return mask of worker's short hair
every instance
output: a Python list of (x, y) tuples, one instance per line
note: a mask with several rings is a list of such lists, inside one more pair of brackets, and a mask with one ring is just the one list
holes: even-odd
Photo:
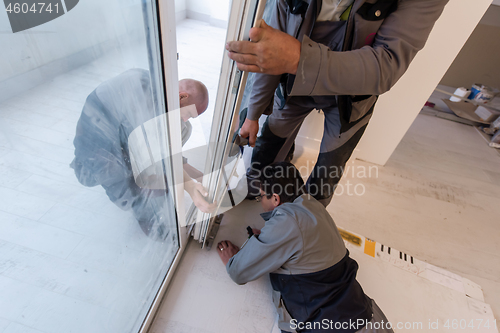
[(288, 162), (277, 162), (263, 168), (259, 177), (260, 187), (265, 194), (267, 198), (271, 198), (273, 194), (277, 194), (280, 198), (280, 203), (292, 202), (299, 196), (304, 193), (304, 183), (300, 173), (294, 165)]

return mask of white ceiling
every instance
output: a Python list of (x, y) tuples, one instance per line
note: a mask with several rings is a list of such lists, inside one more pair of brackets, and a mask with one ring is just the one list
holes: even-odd
[(493, 0), (492, 4), (495, 5), (500, 6), (500, 0)]

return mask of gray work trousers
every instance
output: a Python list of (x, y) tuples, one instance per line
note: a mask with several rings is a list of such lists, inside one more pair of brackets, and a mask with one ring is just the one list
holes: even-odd
[[(317, 97), (302, 96), (290, 98), (282, 109), (278, 106), (280, 100), (276, 97), (272, 114), (267, 119), (257, 140), (252, 156), (252, 164), (247, 176), (252, 179), (252, 173), (256, 173), (264, 167), (274, 162), (283, 161), (291, 147), (306, 116), (315, 109), (322, 109), (325, 117), (324, 124), (324, 132), (317, 161), (310, 175), (306, 184), (308, 192), (326, 207), (330, 202), (344, 169), (345, 165), (364, 132), (371, 117), (371, 112), (362, 118), (346, 132), (340, 133), (341, 125), (338, 108), (333, 97)], [(248, 192), (252, 193), (257, 190), (250, 187)]]

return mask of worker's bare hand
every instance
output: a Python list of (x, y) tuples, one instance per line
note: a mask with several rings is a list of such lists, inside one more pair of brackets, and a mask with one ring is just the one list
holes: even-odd
[(255, 27), (250, 30), (249, 36), (251, 41), (235, 41), (227, 43), (226, 48), (229, 52), (228, 57), (237, 62), (237, 66), (240, 70), (245, 71), (277, 75), (285, 73), (296, 74), (299, 62), (301, 49), (301, 43), (293, 37), (279, 30), (273, 28), (267, 25), (264, 20), (261, 20), (260, 27)]
[(240, 130), (240, 136), (243, 138), (248, 138), (249, 140), (249, 145), (254, 148), (256, 141), (257, 135), (259, 128), (259, 124), (257, 120), (251, 120), (247, 118), (242, 126)]
[(210, 213), (214, 212), (217, 207), (216, 202), (210, 203), (205, 199), (208, 194), (207, 190), (203, 187), (201, 183), (192, 183), (192, 187), (188, 191), (196, 207), (201, 211), (205, 213)]
[(217, 246), (219, 255), (224, 265), (226, 265), (230, 258), (234, 256), (234, 255), (240, 251), (239, 247), (235, 246), (232, 242), (228, 241), (222, 241), (217, 244)]

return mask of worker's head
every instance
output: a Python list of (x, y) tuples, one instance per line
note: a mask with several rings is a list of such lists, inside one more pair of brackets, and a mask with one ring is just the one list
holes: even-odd
[(285, 203), (294, 201), (299, 196), (304, 193), (304, 183), (300, 174), (300, 173), (294, 165), (288, 162), (278, 162), (265, 167), (262, 170), (259, 178), (260, 184), (261, 204), (265, 211), (271, 211), (278, 206)]
[(181, 117), (184, 122), (191, 118), (194, 118), (201, 114), (207, 109), (209, 101), (209, 96), (208, 91), (206, 87), (202, 82), (192, 79), (184, 79), (179, 81), (179, 97), (181, 112)]

